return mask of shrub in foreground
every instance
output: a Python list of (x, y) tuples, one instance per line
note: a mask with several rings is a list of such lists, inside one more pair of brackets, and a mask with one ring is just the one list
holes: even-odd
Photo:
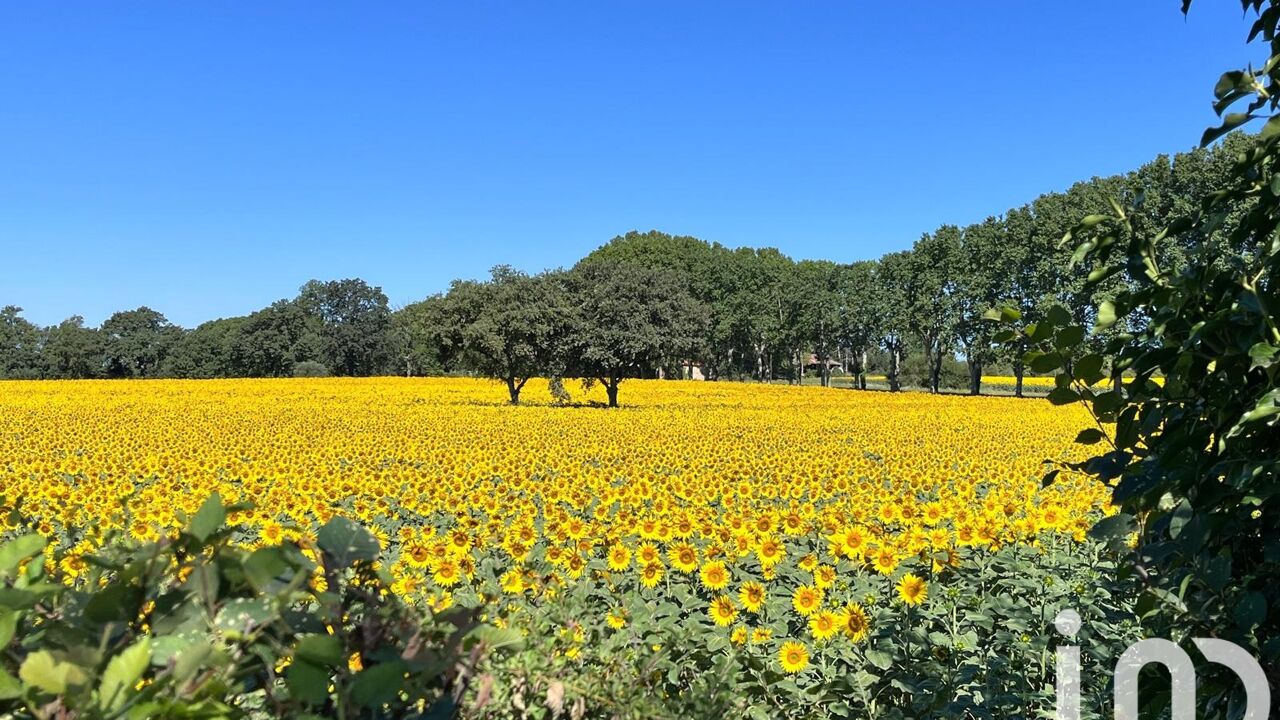
[(106, 537), (100, 556), (45, 558), (46, 539), (37, 534), (22, 535), (0, 546), (0, 717), (91, 718), (449, 717), (473, 676), (470, 669), (490, 648), (518, 642), (518, 635), (478, 624), (474, 610), (435, 616), (402, 603), (389, 589), (389, 580), (378, 568), (379, 544), (367, 530), (344, 518), (335, 518), (320, 529), (314, 546), (287, 542), (250, 550), (232, 545), (234, 530), (225, 519), (244, 507), (225, 507), (216, 493), (196, 513), (185, 530), (155, 542), (137, 543), (120, 534)]

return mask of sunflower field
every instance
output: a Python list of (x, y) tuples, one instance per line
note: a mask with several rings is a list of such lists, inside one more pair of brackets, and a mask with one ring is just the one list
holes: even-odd
[[(248, 551), (287, 542), (313, 549), (319, 529), (339, 517), (365, 526), (380, 544), (378, 568), (398, 601), (429, 615), (465, 608), (523, 639), (521, 651), (476, 659), (478, 677), (456, 709), (465, 717), (678, 717), (731, 713), (753, 717), (1035, 717), (1053, 714), (1053, 616), (1068, 607), (1084, 616), (1085, 665), (1112, 663), (1109, 647), (1133, 635), (1132, 599), (1109, 586), (1115, 560), (1086, 530), (1112, 511), (1107, 486), (1066, 472), (1042, 488), (1047, 463), (1088, 457), (1074, 439), (1091, 421), (1083, 410), (1030, 400), (718, 383), (627, 380), (628, 408), (601, 409), (602, 389), (574, 390), (573, 403), (552, 403), (546, 383), (530, 382), (526, 406), (508, 406), (501, 386), (473, 379), (378, 379), (14, 382), (0, 386), (0, 540), (34, 530), (47, 540), (43, 561), (49, 577), (73, 586), (95, 576), (92, 560), (113, 532), (145, 545), (176, 536), (213, 492), (231, 504), (232, 546)], [(306, 582), (320, 592), (330, 580), (318, 571)]]

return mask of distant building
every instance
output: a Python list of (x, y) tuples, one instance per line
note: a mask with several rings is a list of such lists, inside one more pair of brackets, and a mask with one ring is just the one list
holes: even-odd
[[(811, 353), (807, 357), (805, 366), (806, 370), (817, 371), (821, 371), (823, 363), (820, 362), (815, 354)], [(844, 365), (841, 361), (834, 359), (829, 359), (825, 362), (827, 370), (844, 369)]]

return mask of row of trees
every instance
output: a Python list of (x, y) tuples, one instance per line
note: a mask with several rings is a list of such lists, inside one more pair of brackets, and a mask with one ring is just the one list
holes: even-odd
[(162, 313), (146, 307), (114, 313), (97, 328), (87, 327), (79, 315), (54, 326), (41, 328), (24, 319), (18, 306), (0, 308), (0, 377), (17, 378), (278, 377), (297, 373), (367, 375), (383, 371), (390, 359), (393, 317), (383, 291), (358, 279), (326, 282), (309, 281), (294, 299), (279, 301), (248, 316), (213, 320), (188, 331), (169, 322)]
[(661, 375), (666, 367), (697, 355), (706, 322), (705, 314), (674, 273), (636, 263), (588, 259), (569, 271), (551, 271), (532, 276), (502, 265), (494, 269), (488, 282), (458, 281), (447, 292), (403, 309), (400, 315), (408, 321), (410, 347), (430, 365), (455, 370), (470, 370), (506, 383), (511, 403), (518, 403), (522, 388), (532, 376), (574, 377), (604, 385), (610, 406), (617, 407), (619, 384), (627, 377)]
[[(1032, 323), (1054, 306), (1068, 307), (1076, 323), (1090, 328), (1098, 302), (1124, 288), (1120, 274), (1092, 283), (1060, 239), (1079, 219), (1113, 211), (1110, 198), (1123, 198), (1138, 208), (1130, 218), (1136, 232), (1153, 232), (1226, 184), (1236, 158), (1256, 143), (1252, 137), (1236, 133), (1215, 147), (1155, 160), (1128, 174), (1090, 180), (966, 227), (947, 225), (921, 237), (910, 249), (853, 264), (791, 259), (775, 249), (729, 248), (688, 237), (632, 232), (608, 242), (569, 270), (528, 275), (506, 267), (495, 268), (487, 281), (456, 281), (448, 291), (392, 312), (382, 291), (358, 279), (307, 283), (298, 295), (243, 317), (219, 319), (185, 331), (147, 307), (115, 314), (95, 330), (76, 317), (43, 329), (24, 320), (15, 306), (0, 311), (0, 377), (230, 377), (333, 373), (340, 375), (474, 373), (504, 380), (514, 403), (529, 376), (576, 377), (603, 384), (613, 404), (622, 378), (676, 376), (696, 369), (710, 379), (802, 380), (811, 370), (829, 385), (833, 366), (846, 370), (865, 389), (867, 372), (884, 372), (893, 391), (909, 380), (939, 392), (945, 371), (963, 359), (969, 392), (980, 393), (983, 371), (998, 363), (1013, 370), (1022, 393), (1022, 352), (994, 342), (995, 327), (981, 318), (990, 307), (1015, 306)], [(1191, 231), (1164, 246), (1161, 263), (1175, 268), (1203, 251), (1230, 258), (1228, 231), (1243, 206), (1220, 226)]]
[[(1126, 287), (1119, 272), (1100, 278), (1072, 259), (1079, 250), (1062, 244), (1062, 237), (1084, 217), (1101, 219), (1117, 197), (1131, 204), (1134, 232), (1155, 233), (1171, 219), (1191, 211), (1201, 199), (1228, 185), (1236, 158), (1255, 144), (1255, 138), (1235, 134), (1216, 147), (1158, 159), (1128, 174), (1093, 179), (966, 227), (947, 225), (921, 237), (912, 248), (865, 262), (794, 261), (774, 249), (728, 248), (691, 237), (631, 232), (597, 249), (570, 271), (530, 276), (499, 267), (488, 282), (456, 282), (448, 292), (402, 310), (412, 320), (409, 341), (434, 367), (479, 373), (506, 381), (514, 403), (526, 378), (538, 375), (582, 377), (604, 383), (613, 403), (621, 377), (674, 375), (693, 363), (710, 379), (802, 380), (810, 367), (829, 385), (833, 366), (854, 374), (856, 385), (865, 388), (867, 371), (884, 371), (892, 391), (903, 387), (905, 365), (921, 368), (917, 381), (936, 393), (942, 389), (944, 369), (962, 359), (969, 393), (979, 394), (984, 370), (999, 362), (1013, 371), (1019, 396), (1027, 370), (1022, 361), (1026, 348), (996, 342), (997, 326), (983, 317), (993, 307), (1015, 307), (1030, 323), (1045, 319), (1051, 308), (1066, 308), (1078, 326), (1093, 327), (1098, 305)], [(1162, 246), (1161, 265), (1177, 269), (1200, 256), (1234, 257), (1228, 232), (1248, 208), (1242, 206), (1229, 213), (1222, 224), (1185, 233)], [(1083, 341), (1098, 346), (1127, 327), (1122, 323)]]

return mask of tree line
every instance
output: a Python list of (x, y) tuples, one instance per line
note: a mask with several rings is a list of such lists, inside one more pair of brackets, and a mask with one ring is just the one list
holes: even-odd
[[(1129, 173), (1090, 179), (966, 227), (945, 225), (921, 237), (909, 249), (855, 263), (792, 259), (773, 248), (731, 248), (685, 236), (632, 232), (613, 239), (569, 269), (528, 274), (500, 265), (483, 281), (455, 281), (447, 291), (393, 311), (381, 289), (358, 279), (306, 283), (297, 294), (244, 317), (223, 318), (184, 330), (147, 307), (116, 313), (94, 329), (77, 316), (43, 329), (25, 320), (14, 305), (0, 309), (0, 378), (168, 377), (186, 378), (469, 373), (503, 380), (514, 404), (529, 377), (578, 378), (604, 386), (611, 405), (617, 404), (618, 385), (627, 377), (678, 377), (699, 374), (709, 379), (803, 382), (807, 373), (830, 385), (833, 372), (847, 373), (855, 387), (867, 387), (867, 373), (883, 373), (891, 391), (913, 383), (935, 392), (952, 385), (979, 394), (984, 372), (996, 367), (1014, 374), (1019, 396), (1026, 372), (1021, 351), (995, 341), (998, 327), (982, 318), (991, 307), (1012, 306), (1033, 323), (1055, 306), (1067, 308), (1076, 324), (1092, 328), (1098, 304), (1123, 288), (1120, 274), (1094, 282), (1061, 239), (1079, 220), (1112, 212), (1113, 197), (1132, 204), (1134, 232), (1153, 232), (1226, 185), (1236, 162), (1257, 140), (1236, 132), (1211, 148), (1158, 158)], [(1231, 215), (1221, 226), (1197, 229), (1163, 246), (1161, 262), (1175, 268), (1205, 253), (1229, 263)], [(1085, 342), (1106, 342), (1103, 333)], [(1122, 323), (1106, 333), (1126, 332)]]

